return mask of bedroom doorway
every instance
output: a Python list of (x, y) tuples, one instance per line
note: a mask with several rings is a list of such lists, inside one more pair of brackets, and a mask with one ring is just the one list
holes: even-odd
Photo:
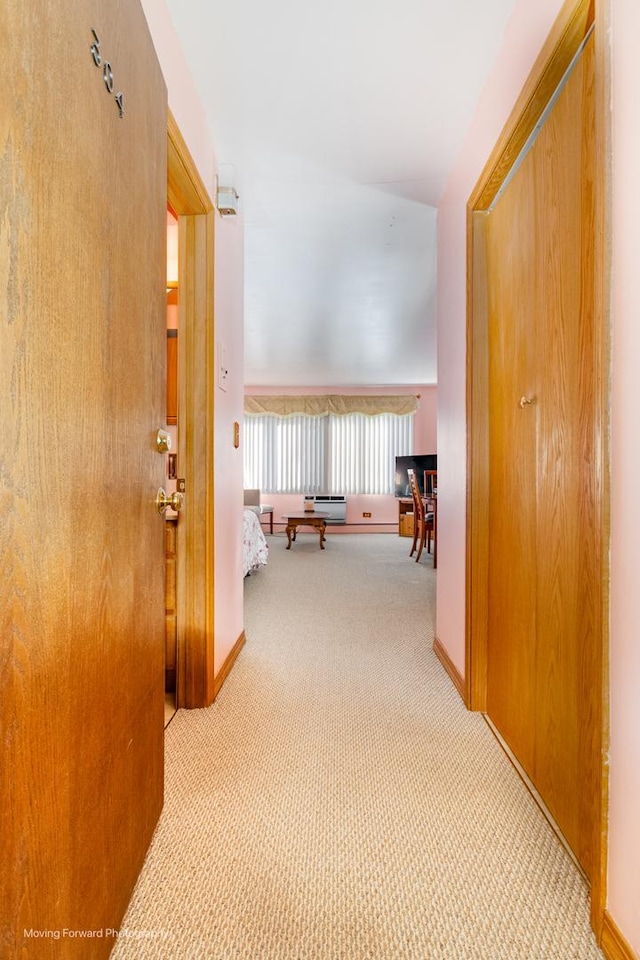
[[(179, 256), (179, 222), (174, 212), (169, 205), (167, 211), (166, 330), (166, 425), (170, 444), (165, 456), (166, 466), (164, 487), (169, 498), (177, 493), (179, 473), (178, 454), (178, 346)], [(176, 712), (177, 625), (176, 598), (177, 527), (180, 515), (171, 505), (164, 514), (165, 538), (165, 717), (165, 727)]]

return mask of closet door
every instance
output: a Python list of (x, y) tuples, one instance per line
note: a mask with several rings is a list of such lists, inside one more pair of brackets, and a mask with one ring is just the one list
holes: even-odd
[(530, 149), (487, 221), (490, 329), (490, 486), (488, 714), (528, 774), (588, 874), (590, 838), (593, 834), (592, 786), (596, 780), (590, 736), (591, 692), (594, 688), (597, 579), (595, 541), (595, 394), (593, 378), (592, 242), (593, 230), (593, 41), (589, 42)]
[(530, 718), (535, 714), (535, 689), (529, 684), (536, 662), (537, 510), (536, 405), (520, 402), (523, 396), (527, 401), (536, 391), (536, 311), (531, 292), (531, 242), (536, 200), (532, 179), (523, 171), (514, 181), (489, 218), (487, 233), (487, 255), (493, 278), (489, 290), (490, 463), (491, 467), (490, 499), (489, 610), (488, 712), (528, 771), (533, 763), (533, 747)]

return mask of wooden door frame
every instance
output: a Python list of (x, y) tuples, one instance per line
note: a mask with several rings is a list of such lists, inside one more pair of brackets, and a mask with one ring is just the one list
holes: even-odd
[(178, 474), (186, 481), (185, 500), (177, 526), (177, 554), (176, 613), (177, 617), (176, 706), (193, 708), (207, 706), (214, 700), (214, 485), (213, 466), (214, 422), (214, 206), (173, 116), (169, 110), (167, 132), (167, 199), (179, 222), (178, 337)]
[(606, 231), (610, 175), (607, 162), (610, 127), (607, 94), (610, 73), (605, 4), (589, 0), (566, 0), (467, 204), (467, 407), (466, 592), (465, 701), (470, 710), (486, 711), (487, 697), (489, 535), (489, 417), (488, 328), (485, 226), (489, 209), (591, 26), (595, 23), (596, 62), (595, 199), (594, 364), (599, 393), (595, 399), (594, 438), (599, 457), (596, 473), (599, 543), (595, 545), (601, 590), (596, 600), (599, 630), (600, 687), (593, 692), (593, 721), (592, 740), (600, 776), (598, 796), (597, 836), (593, 835), (594, 867), (591, 891), (591, 924), (600, 941), (606, 902), (608, 783), (606, 753), (608, 746), (608, 704), (609, 484), (609, 443), (610, 323), (609, 300), (610, 254)]

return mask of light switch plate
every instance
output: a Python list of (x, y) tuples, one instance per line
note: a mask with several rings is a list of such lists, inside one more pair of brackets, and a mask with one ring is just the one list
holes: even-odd
[(228, 376), (228, 370), (226, 360), (226, 351), (221, 341), (218, 341), (217, 347), (218, 377), (218, 385), (221, 390), (225, 391), (227, 390)]

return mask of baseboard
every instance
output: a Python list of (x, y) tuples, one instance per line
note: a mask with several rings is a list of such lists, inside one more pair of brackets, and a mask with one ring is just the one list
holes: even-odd
[(434, 652), (444, 668), (459, 694), (464, 703), (466, 703), (466, 689), (464, 680), (442, 644), (437, 636), (435, 637), (433, 645)]
[(637, 954), (633, 950), (620, 931), (609, 913), (605, 910), (603, 920), (601, 948), (607, 960), (638, 960)]
[(213, 693), (214, 701), (217, 696), (232, 668), (240, 652), (246, 641), (246, 636), (243, 630), (227, 657), (223, 665), (220, 670), (214, 678), (214, 688)]

